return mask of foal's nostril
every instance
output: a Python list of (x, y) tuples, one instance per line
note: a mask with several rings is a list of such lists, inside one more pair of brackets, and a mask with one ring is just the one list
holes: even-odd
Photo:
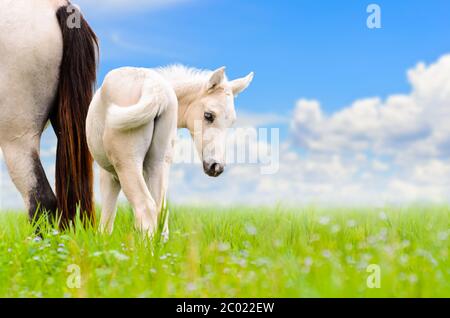
[(224, 166), (218, 163), (214, 163), (210, 164), (205, 163), (203, 164), (205, 172), (210, 176), (215, 177), (217, 177), (222, 174), (224, 170)]
[(214, 175), (219, 175), (224, 172), (224, 167), (221, 165), (217, 163), (214, 163), (211, 168), (211, 170), (216, 174)]

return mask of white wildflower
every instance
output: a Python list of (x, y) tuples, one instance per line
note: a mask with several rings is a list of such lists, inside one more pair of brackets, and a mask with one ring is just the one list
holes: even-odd
[(331, 220), (330, 217), (324, 216), (319, 219), (319, 223), (322, 225), (327, 225), (329, 224)]
[(218, 245), (217, 250), (220, 252), (225, 252), (229, 250), (230, 250), (231, 247), (229, 243), (221, 243), (219, 244)]
[(339, 225), (333, 225), (331, 229), (331, 232), (334, 234), (338, 233), (341, 229)]
[(247, 235), (248, 234), (254, 236), (257, 234), (257, 230), (255, 226), (251, 225), (247, 225), (246, 228)]

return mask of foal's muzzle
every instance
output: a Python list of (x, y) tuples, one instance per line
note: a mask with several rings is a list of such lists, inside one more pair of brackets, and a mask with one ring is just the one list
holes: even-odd
[(203, 162), (203, 167), (206, 174), (211, 177), (217, 177), (221, 175), (224, 171), (225, 166), (216, 162), (209, 163), (205, 162)]

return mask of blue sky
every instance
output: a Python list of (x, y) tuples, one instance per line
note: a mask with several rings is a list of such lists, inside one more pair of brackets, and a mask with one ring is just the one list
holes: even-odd
[(102, 74), (113, 68), (125, 65), (156, 66), (177, 62), (199, 67), (215, 68), (226, 64), (230, 77), (240, 76), (253, 70), (258, 74), (251, 90), (241, 97), (240, 103), (247, 109), (253, 111), (290, 113), (295, 102), (300, 97), (315, 98), (322, 101), (326, 110), (330, 112), (348, 105), (352, 100), (365, 96), (385, 96), (394, 92), (406, 92), (409, 88), (404, 71), (420, 60), (431, 62), (450, 49), (449, 33), (450, 25), (450, 2), (443, 0), (419, 1), (376, 1), (382, 8), (382, 30), (369, 30), (366, 26), (366, 8), (370, 1), (323, 1), (199, 0), (191, 0), (157, 9), (124, 9), (121, 14), (104, 9), (91, 10), (87, 6), (85, 13), (101, 39), (103, 45)]
[[(106, 72), (121, 66), (153, 67), (176, 63), (202, 68), (214, 69), (226, 65), (229, 78), (241, 77), (254, 70), (256, 77), (250, 88), (237, 101), (238, 117), (251, 126), (278, 127), (281, 133), (280, 169), (275, 175), (261, 176), (257, 167), (231, 166), (221, 178), (210, 179), (196, 166), (174, 165), (170, 185), (170, 199), (175, 202), (261, 203), (376, 204), (419, 201), (450, 202), (450, 129), (448, 123), (450, 116), (450, 2), (446, 0), (416, 1), (412, 0), (342, 1), (317, 0), (313, 1), (235, 0), (78, 0), (85, 15), (101, 40), (100, 84)], [(52, 180), (55, 138), (48, 130), (43, 139), (44, 162)], [(377, 3), (381, 9), (382, 29), (367, 29), (367, 5)], [(2, 198), (5, 205), (15, 205), (21, 201), (3, 172)]]

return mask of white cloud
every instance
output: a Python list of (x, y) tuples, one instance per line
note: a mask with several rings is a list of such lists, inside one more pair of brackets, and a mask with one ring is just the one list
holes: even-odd
[[(346, 158), (348, 167), (354, 166), (354, 170), (347, 169), (345, 176), (341, 179), (348, 185), (356, 186), (354, 197), (390, 201), (407, 201), (424, 200), (449, 202), (450, 194), (450, 126), (448, 122), (450, 117), (450, 55), (445, 55), (436, 62), (428, 66), (423, 63), (408, 71), (408, 78), (412, 88), (409, 95), (391, 95), (384, 101), (377, 97), (358, 100), (349, 106), (329, 115), (324, 113), (319, 102), (314, 100), (299, 100), (295, 108), (292, 126), (294, 141), (310, 154), (328, 157), (335, 156)], [(356, 160), (357, 156), (370, 159), (370, 164), (365, 160)], [(324, 192), (324, 199), (329, 196)]]
[(254, 113), (237, 110), (239, 114), (236, 125), (238, 127), (264, 127), (276, 125), (285, 125), (289, 123), (290, 119), (286, 116), (281, 115), (274, 113)]
[[(312, 151), (328, 152), (369, 151), (377, 155), (388, 155), (402, 157), (423, 157), (450, 156), (450, 126), (447, 121), (450, 116), (450, 55), (446, 55), (428, 67), (421, 63), (407, 73), (413, 91), (408, 95), (391, 95), (384, 101), (379, 98), (370, 98), (358, 100), (351, 105), (331, 115), (324, 114), (318, 101), (302, 99), (298, 101), (294, 114), (294, 120), (292, 126), (296, 140), (300, 145)], [(401, 147), (403, 155), (397, 152)]]

